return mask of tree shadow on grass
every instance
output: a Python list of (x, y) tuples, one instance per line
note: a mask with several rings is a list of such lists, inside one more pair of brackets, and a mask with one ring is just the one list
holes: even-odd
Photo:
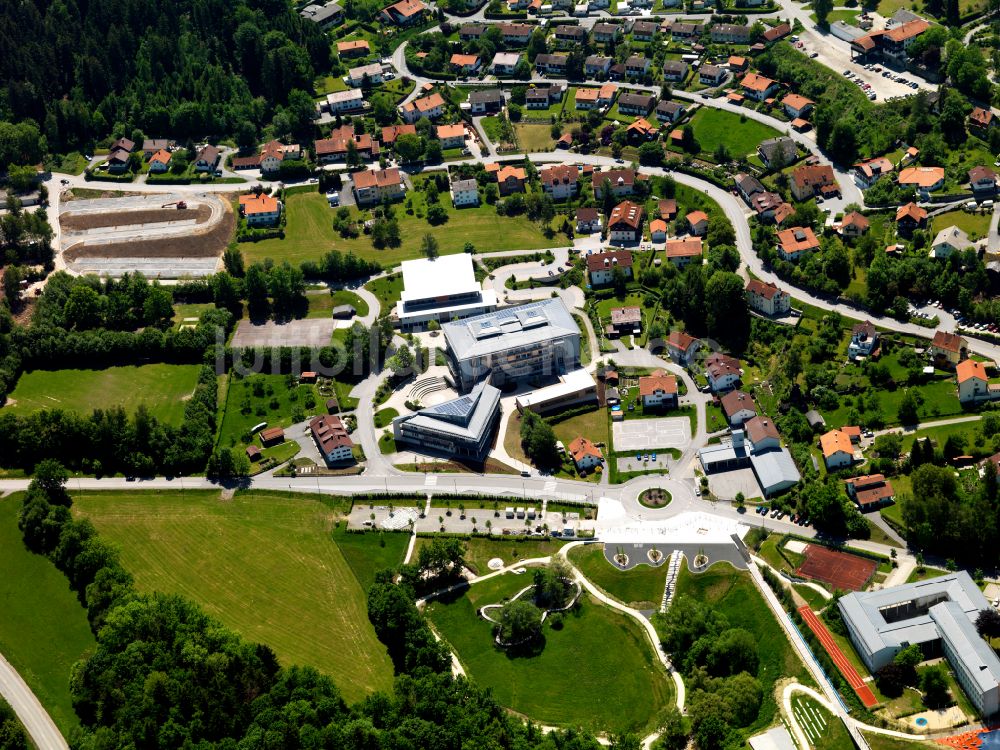
[(533, 658), (539, 656), (544, 650), (546, 644), (546, 640), (544, 632), (540, 632), (537, 636), (516, 645), (507, 647), (496, 646), (496, 648), (504, 653), (509, 660)]

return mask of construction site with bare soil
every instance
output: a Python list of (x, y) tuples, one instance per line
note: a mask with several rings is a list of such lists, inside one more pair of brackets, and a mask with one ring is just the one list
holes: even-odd
[(224, 197), (208, 194), (179, 194), (166, 192), (161, 194), (136, 195), (69, 200), (61, 204), (59, 216), (63, 264), (71, 272), (115, 277), (138, 271), (150, 278), (170, 279), (207, 276), (217, 272), (223, 252), (233, 236), (235, 219), (231, 205)]

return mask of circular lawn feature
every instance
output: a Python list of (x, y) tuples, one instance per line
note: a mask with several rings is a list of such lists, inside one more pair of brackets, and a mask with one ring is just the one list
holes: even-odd
[(661, 488), (649, 488), (640, 493), (638, 500), (642, 506), (653, 509), (663, 508), (669, 505), (672, 500), (672, 495), (668, 490)]

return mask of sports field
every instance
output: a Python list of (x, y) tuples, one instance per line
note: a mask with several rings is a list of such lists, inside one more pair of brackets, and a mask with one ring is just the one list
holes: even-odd
[(834, 590), (851, 591), (862, 590), (875, 572), (877, 565), (875, 561), (856, 555), (831, 549), (815, 544), (808, 544), (805, 549), (805, 559), (796, 571), (800, 576), (829, 584)]
[(479, 606), (500, 602), (531, 583), (525, 575), (506, 574), (475, 585), (449, 602), (431, 602), (426, 609), (436, 629), (455, 651), (471, 679), (492, 690), (499, 703), (546, 725), (579, 726), (597, 731), (633, 731), (642, 735), (649, 731), (658, 711), (673, 702), (673, 685), (654, 656), (647, 638), (631, 620), (585, 596), (579, 614), (566, 614), (562, 630), (544, 627), (545, 646), (539, 655), (513, 657), (493, 646), (491, 624), (477, 616)]
[(0, 651), (24, 679), (65, 736), (80, 723), (72, 707), (69, 685), (70, 671), (74, 663), (89, 654), (95, 645), (85, 611), (70, 589), (66, 577), (45, 557), (31, 553), (24, 546), (16, 523), (21, 503), (19, 495), (0, 499), (0, 631)]
[(166, 422), (177, 425), (181, 424), (186, 399), (192, 394), (197, 382), (199, 365), (149, 364), (148, 365), (111, 367), (99, 370), (64, 369), (60, 370), (36, 370), (22, 374), (5, 408), (21, 415), (47, 409), (60, 409), (90, 414), (93, 410), (121, 406), (131, 413), (141, 404), (145, 404), (153, 416)]
[[(339, 508), (328, 498), (255, 492), (239, 493), (227, 501), (214, 492), (86, 493), (75, 497), (74, 513), (91, 519), (102, 536), (120, 546), (124, 565), (135, 577), (139, 589), (182, 594), (203, 606), (206, 612), (249, 639), (272, 646), (283, 664), (313, 665), (332, 677), (348, 701), (356, 701), (373, 691), (391, 689), (393, 669), (367, 618), (364, 584), (370, 584), (373, 568), (401, 562), (403, 548), (394, 535), (386, 535), (387, 547), (381, 547), (379, 535), (351, 536), (342, 550), (332, 534)], [(367, 566), (364, 545), (371, 544), (372, 566)]]

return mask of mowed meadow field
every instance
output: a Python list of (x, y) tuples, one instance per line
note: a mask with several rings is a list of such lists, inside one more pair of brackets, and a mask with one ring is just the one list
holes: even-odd
[(24, 546), (18, 524), (22, 496), (16, 494), (0, 499), (0, 651), (23, 678), (65, 736), (79, 725), (70, 694), (70, 672), (75, 662), (89, 655), (95, 646), (95, 640), (89, 626), (86, 611), (71, 590), (67, 579), (46, 557), (32, 553)]
[(310, 665), (331, 676), (349, 702), (360, 700), (375, 690), (388, 691), (392, 688), (393, 668), (383, 645), (376, 638), (366, 611), (366, 590), (378, 568), (399, 565), (406, 549), (405, 534), (344, 535), (343, 550), (335, 538), (343, 533), (335, 527), (343, 506), (328, 498), (255, 492), (239, 493), (227, 501), (216, 492), (81, 493), (74, 497), (73, 513), (91, 520), (102, 537), (120, 546), (123, 564), (135, 577), (139, 590), (178, 593), (199, 604), (210, 615), (248, 639), (270, 645), (283, 665)]
[(140, 404), (145, 404), (151, 414), (160, 420), (175, 425), (181, 425), (186, 400), (192, 394), (197, 383), (199, 365), (150, 364), (137, 366), (120, 366), (97, 369), (36, 370), (22, 374), (4, 409), (23, 415), (43, 410), (60, 409), (89, 415), (93, 410), (120, 406), (132, 414)]

